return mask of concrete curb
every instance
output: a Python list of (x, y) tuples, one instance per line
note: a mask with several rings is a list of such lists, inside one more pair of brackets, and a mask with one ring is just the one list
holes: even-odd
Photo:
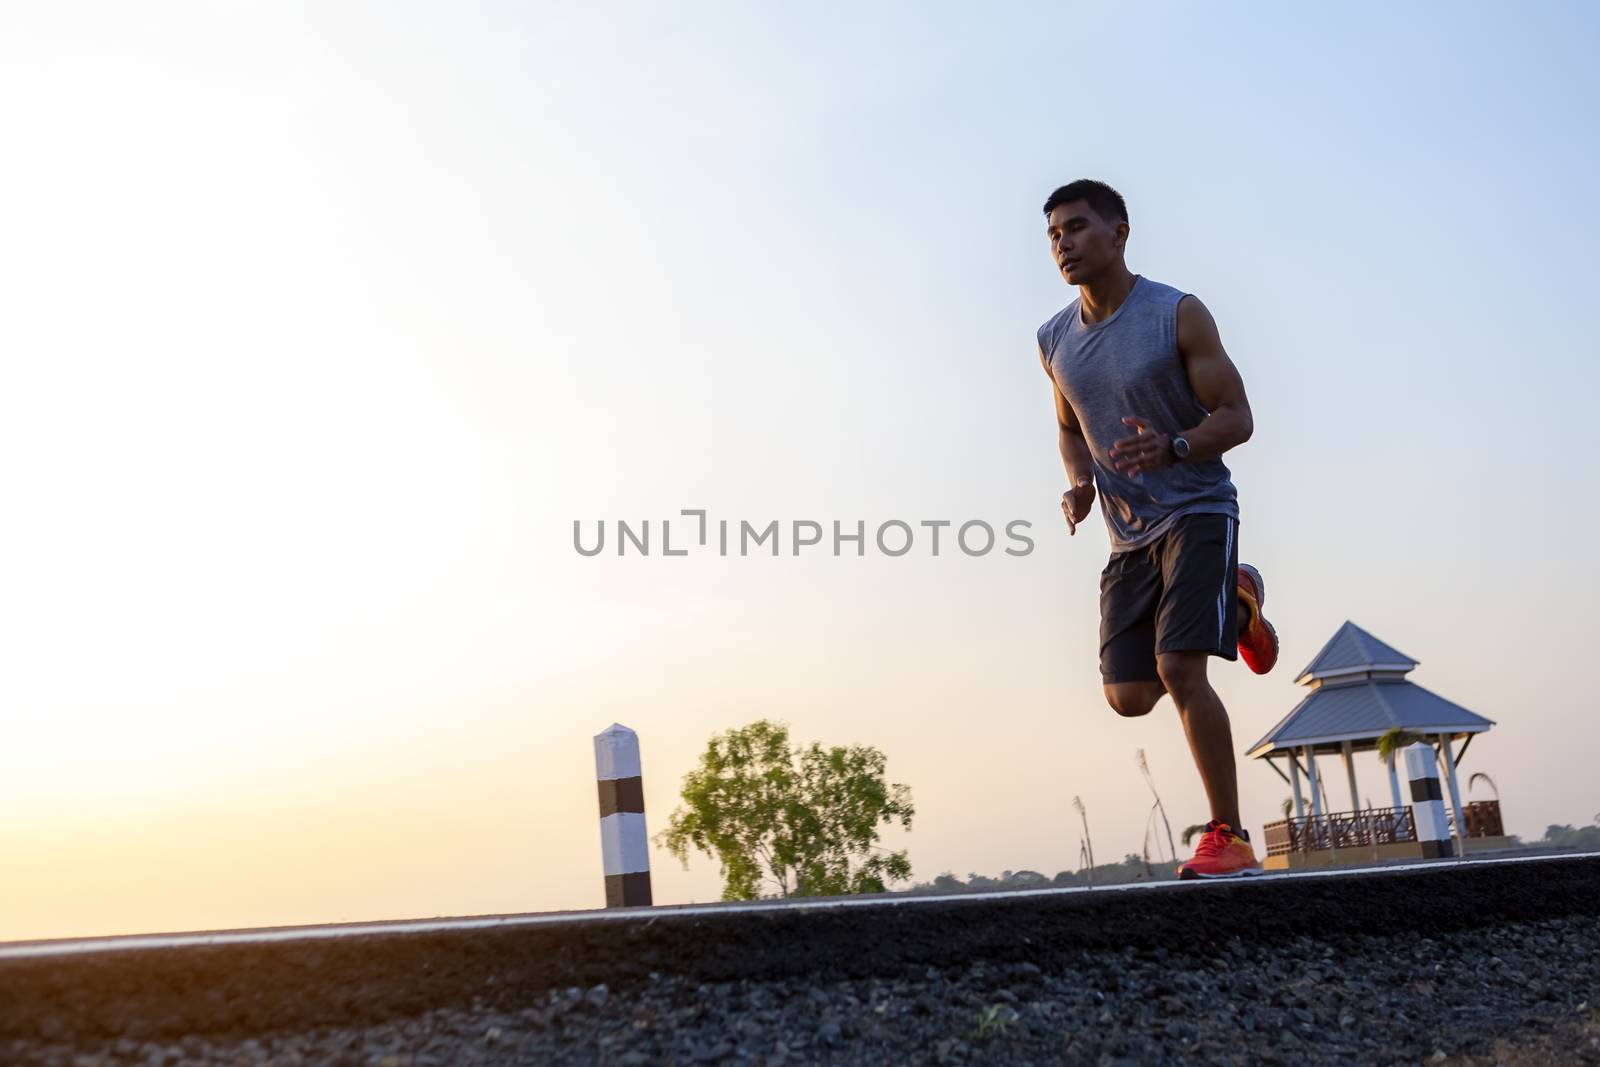
[(0, 958), (0, 1038), (169, 1038), (184, 1034), (246, 1035), (282, 1028), (367, 1024), (445, 1007), (517, 1010), (552, 988), (607, 982), (614, 988), (647, 981), (652, 971), (711, 981), (820, 975), (835, 979), (912, 973), (975, 961), (1031, 962), (1046, 969), (1082, 951), (1156, 947), (1214, 953), (1232, 939), (1270, 943), (1305, 936), (1328, 941), (1408, 930), (1436, 936), (1479, 927), (1600, 913), (1600, 855), (1498, 862), (1442, 863), (1427, 867), (1226, 882), (1168, 884), (1155, 891), (1037, 892), (998, 896), (887, 898), (850, 907), (642, 909), (595, 918), (416, 932), (385, 931), (382, 926), (347, 936)]

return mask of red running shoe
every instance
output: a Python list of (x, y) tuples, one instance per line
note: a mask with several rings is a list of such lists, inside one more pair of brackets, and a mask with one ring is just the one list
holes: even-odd
[(1246, 625), (1240, 628), (1237, 644), (1240, 655), (1255, 674), (1267, 674), (1277, 662), (1279, 648), (1278, 638), (1272, 624), (1266, 620), (1261, 610), (1264, 603), (1264, 582), (1257, 568), (1247, 564), (1240, 564), (1237, 569), (1237, 596), (1248, 617)]
[(1179, 868), (1178, 875), (1180, 879), (1221, 878), (1259, 874), (1263, 873), (1248, 842), (1234, 833), (1228, 825), (1214, 820), (1208, 822), (1198, 844), (1194, 857)]

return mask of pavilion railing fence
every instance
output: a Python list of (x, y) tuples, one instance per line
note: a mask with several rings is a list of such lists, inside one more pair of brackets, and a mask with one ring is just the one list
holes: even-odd
[[(1300, 852), (1370, 848), (1377, 845), (1416, 841), (1416, 833), (1410, 806), (1401, 808), (1374, 808), (1359, 812), (1328, 813), (1322, 816), (1292, 817), (1265, 825), (1267, 856)], [(1504, 833), (1499, 801), (1474, 801), (1463, 806), (1468, 838), (1501, 837)], [(1448, 814), (1452, 834), (1455, 830), (1453, 814)]]
[(1330, 813), (1320, 816), (1292, 817), (1264, 825), (1268, 856), (1300, 852), (1369, 848), (1379, 845), (1416, 841), (1416, 832), (1411, 807), (1397, 808), (1375, 808), (1357, 812)]

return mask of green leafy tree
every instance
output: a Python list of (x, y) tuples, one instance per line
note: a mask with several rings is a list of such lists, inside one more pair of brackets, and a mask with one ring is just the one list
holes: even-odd
[(792, 746), (786, 725), (762, 720), (711, 738), (697, 768), (684, 777), (680, 806), (656, 839), (687, 867), (689, 852), (700, 851), (719, 860), (726, 900), (755, 900), (768, 880), (780, 896), (883, 892), (889, 882), (909, 880), (911, 868), (906, 851), (889, 852), (876, 846), (881, 825), (897, 823), (909, 830), (914, 812), (908, 785), (886, 783), (884, 753), (870, 746)]

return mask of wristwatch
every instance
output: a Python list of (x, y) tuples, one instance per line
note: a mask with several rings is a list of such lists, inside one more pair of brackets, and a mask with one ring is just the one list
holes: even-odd
[(1188, 457), (1190, 450), (1189, 442), (1182, 435), (1175, 435), (1170, 439), (1171, 450), (1176, 460), (1180, 462)]

